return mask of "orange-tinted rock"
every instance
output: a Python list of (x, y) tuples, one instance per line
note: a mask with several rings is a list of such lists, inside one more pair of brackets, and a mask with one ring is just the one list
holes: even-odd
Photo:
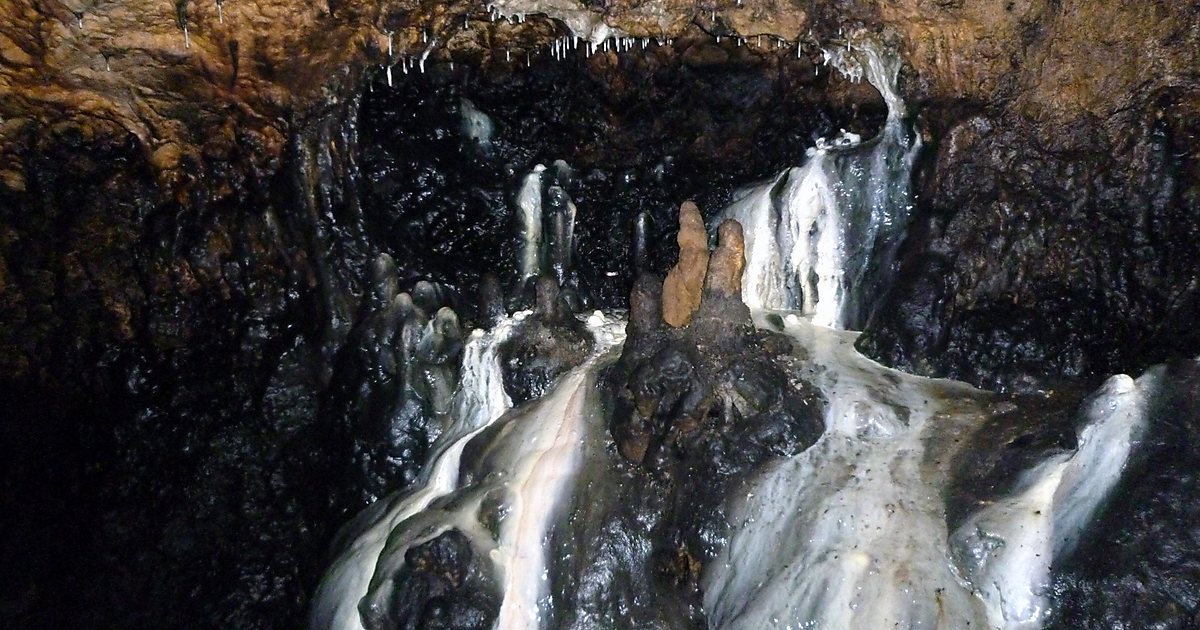
[[(973, 103), (1008, 102), (1015, 111), (1052, 129), (1083, 114), (1100, 119), (1145, 106), (1171, 85), (1192, 85), (1197, 59), (1196, 9), (1187, 3), (1158, 3), (1149, 11), (1141, 4), (1111, 0), (1031, 0), (1013, 5), (975, 0), (916, 0), (798, 3), (779, 0), (711, 5), (688, 0), (660, 0), (651, 11), (638, 2), (590, 3), (574, 0), (552, 6), (519, 22), (491, 19), (483, 5), (465, 0), (311, 3), (288, 0), (170, 3), (153, 0), (68, 4), (11, 0), (0, 7), (0, 164), (22, 157), (21, 136), (3, 122), (20, 118), (51, 124), (70, 118), (118, 140), (134, 135), (148, 154), (163, 143), (175, 142), (190, 156), (233, 117), (239, 138), (275, 125), (284, 132), (283, 116), (318, 113), (361, 89), (365, 69), (428, 53), (428, 65), (450, 61), (491, 66), (519, 50), (537, 50), (561, 36), (561, 23), (600, 25), (636, 38), (677, 39), (679, 48), (652, 46), (639, 52), (657, 64), (677, 53), (684, 63), (704, 66), (762, 57), (794, 58), (804, 32), (817, 41), (838, 38), (847, 24), (863, 24), (901, 51), (913, 75), (905, 95), (910, 103), (961, 100)], [(869, 86), (833, 80), (829, 97), (847, 106), (877, 97)], [(25, 186), (18, 167), (0, 172), (0, 183), (17, 191)], [(593, 66), (615, 65), (616, 52), (589, 56)], [(254, 160), (278, 159), (280, 146), (272, 145)], [(739, 39), (732, 48), (712, 40), (715, 33)], [(162, 177), (163, 186), (185, 185), (187, 177)], [(619, 91), (621, 74), (607, 73)]]
[(740, 297), (742, 276), (745, 264), (744, 251), (745, 247), (742, 225), (733, 219), (726, 219), (718, 228), (718, 246), (711, 256), (705, 283), (705, 291), (719, 293), (726, 296)]
[(705, 275), (708, 267), (709, 259), (707, 244), (707, 234), (698, 208), (692, 201), (683, 203), (680, 209), (679, 228), (677, 239), (680, 250), (678, 261), (668, 274), (663, 284), (662, 311), (664, 321), (673, 327), (683, 327), (689, 323), (693, 314), (700, 304)]

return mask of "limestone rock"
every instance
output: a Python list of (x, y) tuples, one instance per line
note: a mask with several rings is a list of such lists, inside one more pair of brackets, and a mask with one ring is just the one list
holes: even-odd
[(678, 262), (671, 270), (664, 281), (662, 306), (663, 320), (671, 326), (676, 328), (686, 326), (700, 304), (705, 275), (708, 267), (709, 255), (707, 244), (707, 235), (698, 207), (691, 201), (681, 204), (679, 222), (680, 226), (677, 238), (680, 250)]
[[(167, 3), (148, 0), (65, 4), (12, 0), (0, 8), (0, 183), (11, 191), (24, 190), (28, 140), (68, 124), (90, 141), (134, 142), (147, 158), (160, 146), (176, 142), (183, 156), (227, 154), (234, 139), (239, 161), (252, 172), (280, 161), (286, 143), (272, 140), (291, 133), (284, 119), (313, 120), (346, 106), (383, 65), (425, 54), (425, 66), (471, 65), (494, 69), (507, 67), (500, 59), (543, 48), (567, 25), (586, 40), (599, 33), (621, 32), (634, 37), (678, 42), (643, 49), (655, 64), (779, 63), (805, 52), (820, 57), (796, 35), (808, 32), (812, 41), (841, 40), (844, 26), (859, 23), (886, 37), (913, 72), (904, 96), (911, 104), (1011, 102), (1010, 109), (1051, 131), (1083, 116), (1101, 120), (1150, 105), (1167, 89), (1194, 85), (1197, 62), (1197, 9), (1193, 3), (1172, 3), (1148, 12), (1138, 3), (1032, 0), (1009, 6), (977, 0), (919, 0), (801, 3), (772, 1), (719, 6), (686, 0), (600, 4), (571, 0), (547, 4), (528, 20), (495, 20), (483, 4), (456, 0), (426, 4), (412, 0), (312, 3), (284, 0)], [(849, 107), (877, 97), (870, 86), (821, 75), (830, 102)], [(205, 168), (165, 160), (157, 182), (186, 204), (184, 191)], [(607, 53), (589, 57), (594, 68), (611, 65)], [(1106, 59), (1103, 73), (1095, 72), (1095, 59)], [(619, 89), (620, 74), (612, 74), (610, 89)]]
[(711, 256), (705, 283), (705, 293), (713, 292), (732, 297), (740, 296), (743, 270), (745, 265), (743, 230), (741, 224), (732, 219), (726, 219), (718, 228), (718, 246)]
[(533, 314), (526, 318), (500, 349), (501, 362), (504, 367), (504, 386), (514, 405), (542, 396), (564, 372), (582, 363), (591, 351), (593, 341), (585, 326), (574, 317), (556, 280), (550, 276), (540, 276), (536, 281), (536, 301)]
[(480, 282), (479, 303), (479, 317), (490, 327), (505, 316), (504, 295), (499, 279), (494, 273), (488, 272), (483, 275)]
[(663, 289), (663, 284), (654, 276), (650, 274), (641, 274), (636, 281), (630, 295), (630, 301), (629, 324), (632, 329), (639, 331), (648, 331), (657, 329), (662, 327), (661, 308), (661, 296)]

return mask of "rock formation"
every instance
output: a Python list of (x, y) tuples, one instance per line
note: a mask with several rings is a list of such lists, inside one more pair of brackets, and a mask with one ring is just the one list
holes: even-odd
[[(358, 90), (364, 70), (391, 65), (393, 74), (457, 62), (495, 68), (517, 65), (528, 55), (550, 55), (548, 43), (568, 32), (599, 43), (608, 33), (657, 40), (723, 34), (725, 45), (695, 41), (688, 59), (709, 48), (730, 60), (742, 40), (759, 55), (773, 54), (779, 37), (794, 49), (806, 35), (812, 43), (826, 42), (855, 25), (888, 32), (912, 66), (911, 102), (934, 105), (960, 102), (970, 107), (999, 102), (1020, 118), (1048, 130), (1071, 120), (1107, 120), (1121, 112), (1153, 102), (1163, 92), (1194, 86), (1197, 63), (1196, 7), (1188, 5), (1143, 10), (1117, 2), (1035, 0), (998, 8), (984, 0), (820, 3), (806, 8), (786, 2), (752, 3), (652, 0), (601, 7), (583, 2), (546, 4), (529, 1), (496, 3), (497, 12), (511, 19), (495, 20), (484, 6), (463, 0), (421, 4), (411, 0), (315, 5), (288, 0), (154, 3), (148, 0), (57, 4), (16, 0), (4, 6), (0, 29), (0, 76), (6, 89), (0, 100), (0, 152), (4, 185), (17, 192), (30, 186), (29, 148), (47, 141), (93, 143), (130, 141), (167, 190), (179, 194), (216, 173), (218, 161), (269, 170), (285, 151), (294, 121), (342, 106)], [(1181, 106), (1195, 112), (1195, 97), (1187, 95)], [(1104, 73), (1095, 73), (1096, 59), (1103, 59)], [(599, 51), (596, 64), (615, 53)]]
[[(303, 4), (288, 0), (156, 4), (147, 0), (60, 4), (15, 0), (0, 9), (0, 196), (25, 215), (55, 188), (73, 190), (74, 199), (47, 198), (48, 204), (95, 206), (96, 218), (77, 227), (61, 251), (77, 251), (102, 296), (87, 319), (106, 338), (127, 339), (152, 316), (130, 277), (154, 274), (154, 289), (178, 283), (222, 292), (220, 274), (175, 259), (154, 271), (111, 265), (142, 237), (132, 228), (147, 221), (130, 206), (178, 206), (186, 219), (215, 204), (232, 208), (264, 205), (272, 176), (306, 183), (309, 201), (329, 201), (329, 170), (352, 177), (356, 147), (329, 118), (353, 125), (364, 86), (422, 71), (453, 77), (470, 66), (491, 77), (517, 77), (524, 65), (562, 56), (563, 35), (580, 35), (591, 55), (571, 50), (614, 97), (635, 92), (647, 84), (625, 73), (614, 36), (621, 33), (653, 67), (774, 67), (789, 76), (782, 61), (798, 56), (806, 78), (795, 77), (787, 98), (815, 98), (844, 112), (878, 102), (865, 84), (841, 81), (820, 69), (824, 48), (836, 49), (851, 29), (871, 31), (899, 50), (908, 65), (903, 94), (937, 152), (921, 179), (926, 231), (906, 249), (912, 266), (946, 271), (932, 276), (913, 268), (884, 311), (930, 323), (879, 318), (863, 346), (880, 358), (911, 369), (996, 383), (989, 374), (970, 374), (973, 360), (987, 373), (1020, 363), (1029, 377), (1125, 369), (1137, 347), (1169, 348), (1180, 333), (1195, 347), (1182, 318), (1155, 324), (1162, 309), (1195, 311), (1194, 273), (1175, 262), (1192, 258), (1197, 170), (1194, 123), (1197, 118), (1198, 10), (1193, 4), (1143, 10), (1117, 2), (1033, 0), (999, 8), (983, 0), (819, 3), (812, 5), (661, 0), (615, 4), (506, 2), (489, 9), (466, 1)], [(5, 246), (4, 308), (13, 329), (0, 335), (7, 373), (36, 374), (48, 330), (24, 322), (23, 309), (67, 298), (46, 293), (36, 275), (17, 268), (16, 259), (50, 260), (59, 250), (32, 253), (11, 238)], [(1118, 272), (1091, 273), (1079, 251), (1142, 251), (1102, 267), (1137, 267), (1138, 283), (1166, 276), (1179, 290), (1130, 291)], [(1033, 246), (1043, 231), (1035, 226), (1065, 199), (1077, 199), (1072, 223), (1119, 222), (1112, 230), (1066, 231), (1066, 220), (1050, 225), (1049, 249)], [(1043, 339), (1032, 328), (1065, 301), (1079, 313), (1132, 299), (1124, 316), (1093, 313), (1076, 322), (1058, 321)], [(981, 350), (983, 322), (1002, 324), (1005, 348), (1072, 339), (1047, 352)], [(1130, 329), (1119, 349), (1107, 353), (1067, 330), (1086, 323), (1084, 336), (1099, 337)], [(702, 132), (697, 147), (735, 151), (737, 140)], [(985, 263), (1013, 259), (1019, 267), (1053, 262), (1040, 272), (1015, 274)], [(1000, 251), (977, 260), (938, 252), (983, 246)], [(5, 228), (39, 241), (28, 218), (5, 219)], [(966, 200), (966, 181), (994, 182)], [(998, 234), (994, 243), (972, 243), (964, 234)], [(223, 236), (208, 244), (207, 260), (221, 255)], [(933, 341), (940, 350), (921, 349), (919, 340)], [(748, 138), (743, 152), (762, 146)]]
[(586, 358), (592, 347), (591, 336), (569, 308), (555, 279), (548, 276), (540, 276), (536, 282), (536, 303), (533, 313), (522, 321), (510, 339), (501, 346), (506, 391), (516, 405), (543, 395), (562, 373), (580, 364)]
[(742, 274), (745, 264), (745, 244), (741, 225), (735, 220), (727, 219), (718, 227), (718, 245), (709, 262), (704, 284), (705, 293), (715, 293), (723, 296), (740, 298), (741, 292)]
[[(714, 406), (729, 409), (733, 395), (742, 409), (766, 410), (765, 401), (753, 402), (741, 399), (739, 379), (752, 378), (747, 370), (764, 370), (785, 381), (782, 373), (771, 367), (774, 355), (790, 353), (792, 345), (781, 337), (753, 330), (748, 309), (741, 301), (740, 284), (744, 246), (741, 227), (736, 221), (726, 220), (719, 226), (719, 241), (702, 278), (703, 289), (696, 308), (687, 313), (689, 325), (675, 326), (666, 315), (672, 276), (661, 285), (664, 327), (651, 315), (658, 301), (658, 282), (651, 276), (643, 275), (635, 284), (630, 300), (631, 310), (628, 335), (621, 361), (613, 370), (613, 379), (629, 379), (619, 387), (618, 406), (611, 428), (619, 450), (628, 460), (654, 467), (663, 449), (690, 439), (709, 423)], [(681, 214), (679, 243), (706, 244), (703, 228), (683, 218), (693, 204), (685, 204)], [(775, 394), (758, 392), (769, 397)]]
[(613, 398), (609, 429), (622, 461), (619, 474), (630, 478), (609, 511), (597, 514), (596, 531), (625, 526), (631, 515), (639, 515), (627, 542), (600, 550), (597, 561), (601, 567), (613, 562), (609, 555), (623, 558), (637, 583), (645, 583), (655, 602), (646, 612), (635, 606), (629, 616), (647, 626), (655, 625), (656, 615), (676, 624), (703, 625), (699, 580), (705, 563), (711, 561), (717, 548), (710, 542), (724, 530), (724, 501), (717, 497), (747, 479), (773, 457), (796, 453), (812, 444), (823, 431), (823, 402), (820, 392), (804, 380), (787, 377), (799, 373), (803, 358), (783, 335), (754, 329), (738, 291), (743, 243), (739, 224), (728, 220), (719, 227), (719, 243), (710, 260), (701, 302), (685, 328), (665, 326), (656, 309), (661, 284), (651, 275), (642, 275), (634, 285), (626, 342), (620, 359), (608, 371), (604, 388)]
[(665, 322), (676, 328), (685, 326), (690, 322), (692, 315), (699, 306), (709, 261), (708, 241), (703, 220), (698, 208), (692, 201), (682, 203), (679, 214), (679, 228), (677, 238), (679, 249), (678, 261), (668, 274), (663, 284), (662, 315)]
[[(915, 222), (904, 245), (898, 284), (881, 301), (860, 343), (873, 356), (901, 368), (993, 386), (1030, 388), (1199, 353), (1200, 273), (1200, 8), (1196, 4), (1069, 0), (746, 1), (497, 2), (501, 19), (480, 2), (262, 0), (58, 2), (11, 0), (0, 4), (0, 398), (11, 402), (0, 446), (0, 514), (20, 515), (0, 545), (0, 615), (23, 627), (282, 626), (298, 625), (338, 523), (376, 497), (407, 483), (421, 466), (434, 427), (393, 370), (401, 337), (426, 322), (403, 293), (425, 278), (473, 292), (483, 272), (505, 273), (507, 168), (529, 168), (531, 156), (565, 157), (587, 175), (576, 234), (600, 303), (623, 306), (628, 285), (604, 279), (623, 270), (628, 212), (647, 211), (658, 225), (673, 224), (671, 201), (694, 197), (707, 209), (726, 203), (732, 188), (802, 161), (813, 137), (847, 129), (869, 135), (884, 111), (878, 93), (825, 67), (822, 48), (836, 49), (858, 28), (886, 41), (903, 56), (902, 92), (925, 142)], [(665, 330), (656, 279), (642, 278), (630, 297), (634, 338), (694, 334), (694, 340), (631, 344), (630, 361), (646, 364), (647, 388), (719, 373), (751, 355), (709, 341), (706, 324), (749, 335), (743, 316), (709, 317), (741, 302), (702, 299), (686, 329)], [(706, 432), (705, 407), (687, 398), (677, 412), (644, 401), (619, 443), (638, 467)], [(455, 135), (461, 96), (496, 118), (495, 151), (486, 160), (463, 150)], [(649, 237), (647, 269), (660, 275), (673, 264), (666, 229)], [(686, 578), (695, 550), (669, 549), (661, 565)], [(459, 312), (466, 324), (495, 319), (498, 290), (491, 285), (485, 313)], [(395, 278), (372, 278), (372, 265), (385, 252), (396, 261)], [(450, 342), (435, 369), (454, 369)], [(729, 366), (704, 363), (729, 349)]]

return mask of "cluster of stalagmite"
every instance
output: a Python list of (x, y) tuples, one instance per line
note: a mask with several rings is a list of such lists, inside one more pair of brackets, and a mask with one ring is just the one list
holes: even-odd
[[(750, 311), (741, 297), (742, 275), (745, 265), (745, 246), (742, 225), (729, 218), (717, 226), (717, 246), (710, 252), (703, 221), (696, 205), (689, 201), (681, 205), (679, 216), (679, 258), (664, 282), (650, 272), (640, 275), (630, 293), (629, 325), (621, 357), (608, 376), (614, 408), (609, 428), (618, 451), (627, 461), (668, 475), (678, 464), (675, 458), (685, 453), (706, 453), (714, 443), (732, 439), (738, 431), (755, 432), (765, 425), (774, 425), (783, 451), (809, 444), (820, 432), (819, 395), (804, 385), (786, 385), (794, 346), (787, 338), (754, 327)], [(773, 419), (767, 409), (798, 410)]]
[(662, 319), (675, 329), (687, 326), (700, 306), (704, 293), (716, 293), (728, 297), (740, 296), (742, 272), (745, 264), (742, 226), (735, 220), (726, 220), (718, 227), (718, 244), (711, 257), (708, 248), (708, 238), (700, 211), (694, 202), (685, 200), (680, 209), (677, 241), (680, 249), (678, 261), (668, 274), (663, 284), (662, 299)]

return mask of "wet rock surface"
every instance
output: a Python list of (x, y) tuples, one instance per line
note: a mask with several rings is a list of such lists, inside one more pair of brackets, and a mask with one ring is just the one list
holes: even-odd
[[(30, 175), (27, 194), (4, 193), (5, 261), (25, 261), (6, 267), (3, 304), (5, 373), (3, 395), (17, 406), (3, 421), (4, 532), (2, 614), (16, 625), (59, 628), (84, 623), (113, 627), (159, 627), (197, 622), (242, 626), (291, 617), (321, 568), (319, 559), (333, 528), (320, 524), (342, 507), (363, 500), (335, 487), (356, 474), (350, 443), (337, 439), (336, 425), (317, 423), (327, 412), (331, 357), (350, 331), (345, 309), (355, 302), (365, 259), (336, 256), (316, 219), (306, 220), (303, 200), (290, 196), (287, 178), (252, 180), (239, 193), (246, 204), (200, 199), (194, 212), (158, 202), (152, 177), (123, 149), (85, 141), (62, 153), (42, 155), (46, 162)], [(296, 163), (305, 162), (314, 143), (328, 153), (346, 149), (343, 137), (325, 129), (296, 142)], [(349, 233), (341, 243), (354, 247)]]
[(1200, 156), (1192, 109), (1200, 104), (1194, 96), (1168, 90), (1106, 120), (1083, 120), (1054, 134), (1043, 134), (1036, 123), (1012, 113), (999, 116), (975, 115), (953, 124), (930, 157), (919, 186), (922, 216), (907, 245), (894, 289), (882, 300), (859, 347), (884, 362), (916, 373), (951, 377), (987, 387), (1035, 388), (1065, 377), (1137, 371), (1170, 357), (1200, 354), (1200, 337), (1192, 323), (1200, 312), (1200, 238)]
[(545, 276), (538, 279), (536, 305), (532, 314), (521, 322), (511, 338), (502, 345), (500, 350), (504, 372), (504, 387), (515, 406), (544, 395), (561, 374), (581, 364), (590, 353), (593, 345), (591, 335), (577, 319), (562, 295), (555, 279)]
[[(660, 65), (633, 64), (624, 96), (602, 97), (604, 80), (627, 70), (546, 64), (536, 72), (486, 77), (473, 74), (413, 75), (387, 93), (381, 76), (340, 115), (288, 124), (279, 157), (262, 161), (258, 135), (236, 130), (225, 153), (201, 156), (189, 194), (163, 201), (160, 177), (144, 163), (136, 136), (28, 135), (24, 188), (1, 190), (0, 356), (5, 399), (17, 402), (2, 424), (4, 527), (1, 614), (25, 627), (63, 627), (84, 619), (99, 626), (140, 627), (300, 625), (340, 524), (373, 500), (408, 484), (420, 470), (431, 442), (441, 431), (446, 392), (432, 385), (452, 382), (465, 332), (494, 318), (508, 295), (510, 309), (535, 306), (514, 289), (512, 187), (524, 169), (565, 156), (584, 169), (569, 192), (579, 206), (579, 260), (595, 261), (573, 271), (598, 305), (621, 305), (632, 277), (605, 275), (627, 266), (633, 207), (649, 215), (647, 266), (661, 274), (673, 261), (674, 211), (689, 196), (718, 207), (732, 187), (798, 159), (811, 134), (829, 133), (834, 125), (872, 125), (870, 113), (833, 118), (804, 104), (774, 105), (793, 83), (814, 81), (811, 62), (731, 68), (712, 78), (683, 76), (664, 49)], [(497, 122), (488, 156), (462, 136), (461, 98), (468, 93)], [(668, 92), (693, 104), (688, 116), (658, 119), (648, 105)], [(421, 343), (443, 305), (454, 307), (458, 324)], [(740, 151), (758, 139), (787, 133), (795, 139), (745, 159)], [(478, 314), (471, 300), (485, 271), (501, 277)], [(630, 143), (638, 136), (660, 143), (624, 171)], [(766, 116), (734, 117), (747, 106), (747, 89)], [(615, 127), (607, 117), (622, 107), (632, 113)], [(633, 89), (634, 77), (659, 87), (645, 94)]]
[[(555, 62), (535, 57), (531, 69), (524, 68), (524, 59), (487, 68), (432, 66), (426, 74), (399, 75), (392, 89), (376, 74), (364, 96), (360, 130), (364, 181), (361, 192), (369, 235), (401, 261), (406, 282), (428, 277), (473, 294), (484, 271), (498, 274), (512, 309), (532, 307), (532, 291), (514, 280), (521, 255), (520, 224), (512, 201), (526, 176), (542, 164), (546, 182), (560, 187), (577, 208), (572, 259), (583, 262), (569, 271), (564, 283), (595, 306), (624, 306), (633, 280), (633, 241), (640, 214), (645, 228), (644, 267), (662, 275), (675, 263), (679, 202), (691, 198), (710, 214), (726, 204), (736, 188), (773, 174), (784, 165), (801, 163), (814, 138), (847, 128), (869, 135), (880, 126), (885, 111), (877, 93), (823, 70), (818, 73), (811, 59), (788, 54), (759, 60), (744, 47), (733, 46), (740, 57), (724, 67), (698, 71), (681, 64), (680, 54), (695, 42), (681, 39), (673, 46), (649, 47), (644, 51)], [(464, 97), (489, 117), (494, 131), (485, 150), (459, 135)], [(850, 87), (868, 92), (855, 109), (841, 106)], [(573, 173), (559, 182), (558, 160)], [(543, 194), (543, 213), (549, 215), (550, 197)]]
[(1078, 448), (1080, 402), (1087, 392), (1085, 387), (1076, 386), (1044, 395), (1000, 396), (990, 406), (988, 420), (971, 435), (960, 438), (963, 448), (955, 452), (949, 468), (949, 483), (945, 489), (947, 531), (955, 531), (972, 512), (1002, 497), (1009, 496), (1020, 483), (1022, 473), (1055, 454), (1071, 452)]
[(488, 582), (486, 567), (481, 567), (465, 535), (456, 531), (449, 531), (408, 550), (403, 563), (392, 578), (397, 586), (386, 607), (379, 609), (366, 605), (362, 605), (364, 627), (370, 629), (442, 629), (483, 630), (491, 628), (500, 605)]
[[(584, 172), (570, 193), (583, 210), (579, 274), (599, 305), (623, 304), (633, 274), (625, 273), (634, 216), (651, 217), (647, 269), (661, 275), (673, 261), (674, 212), (681, 198), (720, 208), (732, 187), (800, 161), (813, 136), (876, 127), (883, 108), (873, 91), (817, 70), (815, 40), (792, 62), (801, 32), (826, 41), (851, 22), (887, 31), (908, 59), (904, 92), (937, 144), (921, 177), (921, 221), (904, 251), (905, 268), (864, 336), (864, 350), (904, 369), (1014, 388), (1043, 386), (1047, 378), (1123, 370), (1197, 351), (1197, 51), (1197, 7), (1106, 2), (851, 2), (705, 6), (675, 2), (606, 4), (608, 20), (636, 36), (678, 38), (639, 56), (598, 53), (585, 62), (550, 63), (547, 44), (566, 31), (547, 20), (490, 21), (483, 7), (460, 3), (300, 4), (292, 1), (62, 4), (15, 0), (0, 7), (0, 396), (12, 404), (0, 425), (0, 616), (22, 627), (298, 626), (337, 525), (369, 501), (411, 480), (438, 429), (434, 391), (395, 367), (422, 323), (455, 297), (419, 298), (421, 278), (470, 294), (485, 271), (510, 278), (512, 231), (506, 187), (536, 163), (565, 158)], [(666, 482), (630, 462), (616, 464), (643, 512), (607, 504), (617, 531), (635, 531), (642, 513), (679, 514), (685, 484), (703, 485), (743, 450), (800, 447), (797, 436), (708, 441), (678, 431), (704, 419), (664, 412), (663, 431), (638, 428), (660, 455), (688, 447)], [(1166, 619), (1167, 627), (1196, 612), (1191, 583), (1152, 562), (1147, 574), (1120, 578), (1117, 554), (1100, 574), (1079, 574), (1064, 620)], [(727, 328), (736, 304), (714, 301), (677, 341), (641, 313), (654, 290), (640, 281), (632, 308), (643, 332), (646, 373), (662, 387), (712, 372), (704, 327)], [(690, 584), (704, 545), (661, 549), (654, 573), (628, 562), (629, 601), (643, 584)], [(472, 151), (457, 132), (463, 95), (492, 116), (499, 130), (490, 154)], [(452, 334), (431, 345), (422, 366), (454, 371)], [(372, 270), (382, 252), (395, 258), (395, 287)], [(1152, 549), (1176, 549), (1153, 532), (1130, 534)], [(435, 40), (424, 75), (414, 76), (426, 39)], [(392, 33), (394, 90), (387, 92), (388, 33)], [(680, 596), (681, 618), (695, 619), (694, 596)], [(1161, 474), (1188, 479), (1182, 455)], [(1100, 609), (1105, 600), (1141, 602), (1127, 610)], [(1174, 515), (1168, 501), (1147, 499), (1148, 510)], [(750, 376), (776, 369), (745, 358)], [(772, 394), (738, 394), (770, 408)], [(1112, 596), (1116, 583), (1145, 597)], [(1184, 585), (1163, 596), (1155, 580)], [(468, 330), (475, 313), (454, 304)]]
[[(634, 284), (627, 338), (620, 359), (608, 369), (603, 386), (613, 408), (609, 429), (614, 443), (606, 468), (591, 472), (583, 487), (596, 489), (572, 508), (569, 526), (554, 547), (590, 554), (584, 562), (571, 563), (574, 573), (560, 577), (569, 585), (559, 597), (556, 622), (568, 627), (591, 627), (605, 619), (622, 619), (634, 625), (680, 628), (706, 627), (699, 582), (705, 564), (713, 559), (726, 532), (726, 498), (770, 460), (798, 453), (814, 442), (823, 430), (823, 400), (814, 386), (792, 377), (800, 358), (787, 338), (755, 329), (740, 296), (709, 287), (687, 327), (675, 328), (663, 321), (661, 282), (645, 275)], [(713, 261), (738, 255), (736, 231), (725, 225)], [(605, 540), (601, 545), (573, 545), (571, 537)]]
[(1162, 368), (1161, 384), (1150, 409), (1151, 425), (1142, 448), (1136, 455), (1102, 515), (1093, 526), (1094, 535), (1087, 537), (1073, 556), (1059, 566), (1054, 591), (1059, 603), (1049, 626), (1056, 628), (1100, 627), (1193, 628), (1200, 619), (1200, 554), (1195, 543), (1200, 535), (1200, 500), (1197, 482), (1200, 469), (1200, 451), (1192, 438), (1200, 413), (1200, 365), (1195, 361), (1176, 361)]
[[(609, 358), (597, 387), (604, 411), (590, 423), (611, 419), (584, 432), (602, 430), (598, 435), (578, 438), (581, 466), (568, 499), (547, 536), (551, 604), (540, 611), (544, 622), (553, 627), (591, 628), (612, 626), (706, 628), (699, 581), (706, 563), (713, 560), (729, 525), (725, 511), (730, 495), (772, 460), (799, 453), (815, 441), (823, 429), (824, 402), (815, 387), (796, 377), (804, 360), (786, 337), (755, 329), (737, 290), (743, 247), (736, 222), (723, 223), (709, 270), (701, 269), (702, 300), (687, 326), (676, 328), (664, 322), (663, 283), (649, 273), (639, 277), (630, 296), (631, 312), (621, 356)], [(425, 627), (434, 612), (464, 610), (457, 623), (492, 622), (495, 618), (493, 589), (484, 579), (464, 580), (470, 566), (470, 545), (453, 545), (454, 533), (409, 548), (403, 559), (376, 571), (374, 580), (396, 588), (375, 588), (361, 606), (369, 628)], [(579, 327), (559, 297), (556, 280), (544, 276), (537, 281), (537, 308), (514, 331), (515, 346), (545, 342), (538, 355), (554, 359)], [(496, 486), (492, 494), (473, 497), (472, 485), (505, 473), (467, 463), (462, 496), (442, 498), (432, 512), (482, 502), (470, 512), (486, 514), (529, 479)], [(510, 423), (556, 423), (555, 417), (521, 416), (544, 399), (500, 419), (467, 446), (464, 462), (501, 458), (503, 437), (518, 429)], [(509, 357), (504, 380), (518, 406), (527, 383), (535, 380)], [(696, 246), (707, 248), (707, 239), (693, 232)], [(568, 468), (548, 472), (568, 477), (574, 473)], [(513, 349), (502, 347), (502, 354), (513, 357)], [(548, 387), (561, 370), (547, 377)]]

